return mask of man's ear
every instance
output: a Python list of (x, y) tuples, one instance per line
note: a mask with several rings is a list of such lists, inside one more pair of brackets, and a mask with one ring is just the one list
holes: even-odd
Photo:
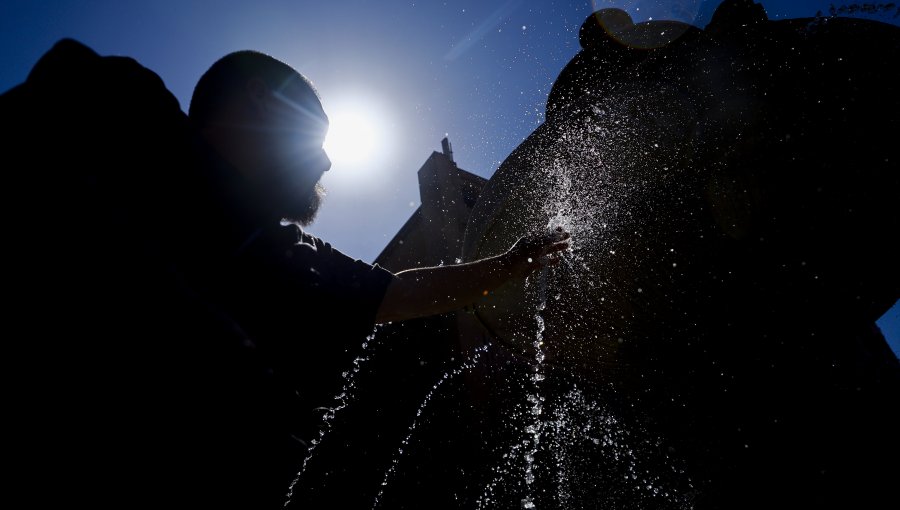
[(257, 77), (252, 77), (247, 81), (246, 86), (247, 97), (256, 110), (260, 112), (264, 111), (266, 108), (266, 99), (269, 94), (269, 88), (263, 80)]

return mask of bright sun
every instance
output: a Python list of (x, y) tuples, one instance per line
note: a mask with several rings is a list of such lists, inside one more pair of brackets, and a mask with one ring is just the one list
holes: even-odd
[(368, 101), (358, 99), (335, 103), (334, 106), (326, 106), (326, 112), (329, 118), (329, 129), (323, 146), (335, 167), (360, 168), (374, 164), (384, 156), (387, 142), (387, 124), (383, 115)]

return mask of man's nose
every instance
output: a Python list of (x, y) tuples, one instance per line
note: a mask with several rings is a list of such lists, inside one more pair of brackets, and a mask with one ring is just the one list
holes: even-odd
[(332, 165), (332, 163), (325, 150), (323, 148), (321, 151), (321, 155), (323, 172), (325, 172), (329, 171)]

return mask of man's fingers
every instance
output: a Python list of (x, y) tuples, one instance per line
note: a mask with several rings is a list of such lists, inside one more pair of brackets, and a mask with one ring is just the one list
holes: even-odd
[(537, 256), (531, 255), (528, 257), (542, 258), (548, 255), (563, 251), (570, 247), (570, 240), (571, 235), (558, 226), (553, 232), (547, 233), (541, 236), (520, 239), (523, 250), (519, 253), (530, 254), (537, 254)]
[(545, 246), (541, 253), (545, 254), (549, 254), (567, 250), (570, 244), (567, 240), (564, 240)]
[(559, 241), (567, 239), (570, 237), (570, 234), (559, 229), (558, 230), (548, 235), (548, 241)]
[(571, 237), (569, 233), (560, 231), (561, 232), (554, 232), (547, 234), (540, 238), (534, 239), (543, 247), (551, 246), (561, 242), (565, 242)]

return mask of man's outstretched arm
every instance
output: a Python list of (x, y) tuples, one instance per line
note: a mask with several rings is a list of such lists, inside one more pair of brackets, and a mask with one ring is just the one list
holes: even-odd
[(559, 229), (550, 234), (520, 238), (507, 253), (468, 263), (406, 270), (397, 273), (389, 285), (376, 316), (377, 323), (398, 321), (448, 312), (466, 306), (511, 279), (523, 278), (544, 265), (555, 265), (559, 260), (560, 252), (569, 246), (569, 234)]

